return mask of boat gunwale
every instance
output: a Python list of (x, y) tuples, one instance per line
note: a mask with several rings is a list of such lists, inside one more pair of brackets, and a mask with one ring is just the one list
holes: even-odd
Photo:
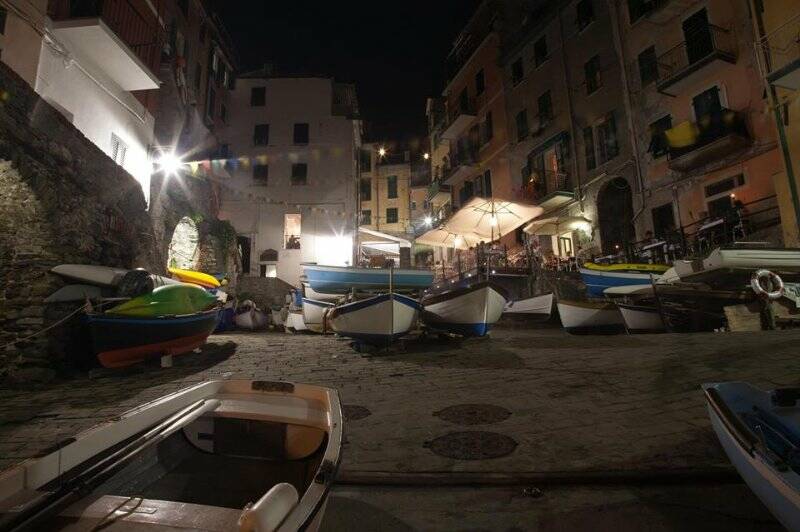
[(508, 302), (508, 291), (503, 287), (498, 284), (491, 281), (482, 281), (468, 286), (451, 289), (443, 292), (427, 296), (422, 299), (421, 304), (424, 306), (432, 305), (453, 299), (479, 290), (485, 288), (491, 288), (500, 295)]

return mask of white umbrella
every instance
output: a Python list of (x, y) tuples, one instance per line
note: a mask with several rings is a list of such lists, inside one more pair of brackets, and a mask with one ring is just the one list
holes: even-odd
[(587, 232), (591, 232), (591, 221), (584, 217), (580, 216), (563, 216), (561, 217), (555, 217), (536, 219), (523, 228), (524, 232), (533, 235), (556, 235), (563, 232), (578, 229), (588, 229)]
[(458, 233), (450, 230), (449, 226), (444, 226), (430, 230), (415, 239), (416, 243), (429, 245), (437, 247), (444, 247), (464, 250), (468, 249), (483, 240), (480, 236), (470, 232), (464, 232)]
[(448, 231), (458, 234), (474, 233), (481, 240), (489, 242), (511, 232), (542, 214), (543, 209), (538, 206), (497, 199), (475, 198), (471, 200), (460, 209), (446, 223)]

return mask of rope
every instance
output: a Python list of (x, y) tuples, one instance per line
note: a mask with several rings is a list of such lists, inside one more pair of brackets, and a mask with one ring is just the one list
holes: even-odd
[(23, 338), (19, 338), (1, 346), (0, 347), (0, 351), (12, 346), (18, 342), (22, 342), (39, 335), (60, 325), (76, 314), (81, 311), (88, 310), (88, 301), (87, 303), (77, 308), (73, 311), (63, 318), (48, 326)]

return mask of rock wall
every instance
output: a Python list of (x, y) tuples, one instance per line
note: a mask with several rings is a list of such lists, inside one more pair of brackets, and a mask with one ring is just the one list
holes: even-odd
[(65, 117), (34, 93), (30, 86), (4, 64), (0, 65), (0, 380), (24, 381), (47, 378), (60, 368), (66, 367), (71, 321), (44, 334), (32, 335), (62, 318), (70, 309), (44, 307), (43, 298), (63, 284), (49, 269), (58, 263), (79, 263), (152, 268), (157, 265), (153, 232), (140, 185), (78, 131)]
[(235, 292), (240, 301), (246, 299), (253, 300), (259, 308), (265, 309), (275, 305), (282, 306), (285, 302), (285, 297), (293, 287), (289, 284), (277, 278), (243, 276), (238, 279), (238, 285)]

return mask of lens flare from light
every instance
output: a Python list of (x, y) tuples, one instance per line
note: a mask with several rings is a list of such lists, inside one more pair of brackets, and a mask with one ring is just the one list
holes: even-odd
[(424, 219), (424, 223), (428, 226), (430, 226), (432, 223), (432, 217), (428, 216), (427, 215)]
[(157, 170), (169, 176), (176, 175), (183, 165), (183, 161), (172, 152), (163, 152), (156, 161)]

